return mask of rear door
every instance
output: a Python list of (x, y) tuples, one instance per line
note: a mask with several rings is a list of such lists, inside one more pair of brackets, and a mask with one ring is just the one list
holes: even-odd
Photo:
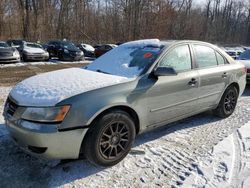
[(149, 114), (148, 117), (148, 121), (151, 126), (154, 126), (160, 123), (164, 123), (166, 121), (170, 121), (173, 119), (198, 110), (197, 106), (198, 94), (199, 76), (197, 71), (193, 69), (192, 60), (190, 52), (190, 48), (188, 44), (182, 44), (169, 51), (159, 62), (158, 66), (169, 66), (173, 67), (178, 74), (170, 76), (160, 76), (153, 86), (147, 91), (148, 107)]
[(230, 75), (229, 66), (227, 66), (227, 62), (225, 58), (218, 52), (212, 48), (212, 47), (201, 44), (193, 44), (192, 47), (194, 52), (195, 60), (200, 79), (199, 101), (198, 101), (200, 108), (206, 108), (211, 107), (217, 104), (221, 96), (229, 82)]

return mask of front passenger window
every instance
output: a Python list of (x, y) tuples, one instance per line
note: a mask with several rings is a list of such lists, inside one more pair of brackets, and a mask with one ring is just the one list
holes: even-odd
[(178, 72), (190, 70), (192, 69), (192, 64), (189, 47), (188, 45), (183, 45), (177, 47), (171, 51), (160, 61), (159, 66), (167, 67), (166, 66), (172, 67)]

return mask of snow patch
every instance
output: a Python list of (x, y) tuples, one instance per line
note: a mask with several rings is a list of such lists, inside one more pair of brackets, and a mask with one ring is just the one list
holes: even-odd
[(124, 82), (132, 80), (125, 77), (122, 77), (100, 73), (95, 72), (86, 70), (79, 68), (71, 68), (69, 69), (60, 70), (42, 74), (29, 78), (23, 81), (18, 84), (12, 89), (10, 94), (14, 99), (18, 101), (19, 105), (28, 106), (53, 106), (59, 102), (67, 98), (89, 91), (104, 87), (113, 85)]

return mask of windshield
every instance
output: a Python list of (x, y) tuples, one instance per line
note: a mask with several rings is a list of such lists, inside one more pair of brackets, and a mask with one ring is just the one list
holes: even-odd
[(244, 52), (240, 55), (239, 59), (246, 60), (250, 60), (250, 50), (248, 50)]
[(0, 48), (4, 48), (9, 47), (7, 43), (3, 42), (0, 42)]
[(65, 41), (61, 42), (61, 44), (60, 45), (64, 48), (70, 50), (77, 50), (78, 49), (73, 43), (69, 42), (63, 42)]
[(36, 48), (42, 48), (42, 46), (38, 44), (32, 43), (27, 43), (26, 45), (27, 47)]
[(159, 40), (143, 40), (139, 41), (127, 43), (115, 48), (94, 61), (93, 63), (89, 65), (86, 69), (99, 72), (103, 72), (103, 73), (132, 78), (139, 76), (143, 71), (148, 69), (153, 63), (157, 58), (161, 52), (162, 48), (164, 47)]

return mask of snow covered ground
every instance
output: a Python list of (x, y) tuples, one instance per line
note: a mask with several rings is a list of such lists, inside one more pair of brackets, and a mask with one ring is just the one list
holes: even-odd
[[(104, 168), (96, 167), (84, 160), (65, 161), (55, 166), (48, 165), (51, 163), (37, 159), (24, 153), (13, 144), (9, 137), (4, 126), (3, 117), (0, 117), (0, 187), (98, 187), (191, 187), (195, 188), (200, 187), (250, 187), (250, 122), (250, 87), (248, 87), (245, 93), (240, 99), (235, 113), (229, 118), (222, 120), (215, 117), (209, 113), (204, 113), (152, 131), (142, 135), (138, 136), (131, 152), (122, 162), (115, 166), (110, 168)], [(0, 87), (0, 113), (2, 112), (3, 102), (11, 88), (4, 87)]]

